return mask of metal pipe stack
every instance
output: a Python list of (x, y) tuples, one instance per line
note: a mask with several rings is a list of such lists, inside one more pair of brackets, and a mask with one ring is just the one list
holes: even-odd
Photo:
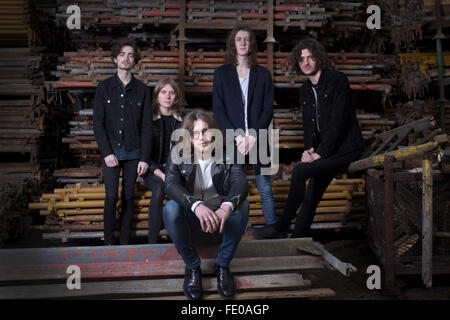
[(27, 46), (33, 46), (39, 43), (39, 30), (37, 14), (32, 1), (28, 0), (2, 0), (0, 3), (0, 42), (4, 46), (12, 46), (16, 47)]
[[(103, 211), (105, 195), (105, 191), (104, 186), (83, 186), (80, 182), (75, 185), (67, 185), (63, 188), (58, 188), (54, 189), (54, 193), (42, 194), (39, 203), (29, 203), (29, 210), (39, 210), (40, 216), (46, 216), (45, 224), (34, 226), (35, 229), (50, 232), (69, 230), (72, 231), (103, 231)], [(148, 207), (151, 197), (151, 191), (148, 191), (143, 184), (139, 183), (135, 187), (134, 202), (135, 209), (134, 216), (133, 229), (148, 229)], [(118, 211), (121, 205), (121, 188), (119, 188), (119, 192)]]
[[(127, 24), (134, 25), (136, 29), (142, 29), (145, 24), (164, 25), (177, 25), (180, 21), (181, 9), (178, 1), (126, 1), (110, 0), (106, 2), (102, 0), (82, 0), (77, 2), (83, 12), (83, 23), (86, 29), (100, 27), (109, 27)], [(308, 28), (321, 28), (328, 27), (331, 32), (359, 32), (364, 25), (362, 18), (361, 2), (343, 2), (311, 0), (307, 1), (286, 1), (280, 0), (274, 4), (273, 22), (275, 27), (282, 27), (286, 29), (290, 27), (298, 27), (304, 30)], [(264, 30), (269, 17), (267, 3), (259, 1), (216, 1), (212, 2), (195, 0), (187, 0), (186, 7), (185, 21), (188, 28), (205, 29), (229, 28), (238, 21), (246, 24), (255, 29)], [(70, 0), (58, 0), (56, 19), (58, 23), (64, 24), (69, 15), (66, 13), (67, 7), (74, 3)]]
[[(287, 109), (278, 108), (274, 110), (274, 129), (279, 129), (280, 133), (279, 138), (280, 138), (278, 148), (297, 148), (301, 149), (304, 147), (303, 142), (303, 137), (302, 112), (298, 109), (295, 108)], [(360, 110), (357, 110), (357, 116), (363, 137), (367, 139), (371, 137), (376, 133), (384, 132), (392, 129), (396, 122), (385, 118), (381, 117), (381, 115), (366, 113)]]
[[(54, 88), (88, 88), (93, 87), (99, 82), (115, 74), (116, 70), (115, 65), (110, 56), (112, 52), (100, 50), (88, 51), (83, 49), (76, 52), (65, 52), (64, 57), (60, 57), (60, 64), (52, 74), (58, 78)], [(169, 77), (178, 82), (178, 62), (179, 60), (177, 51), (160, 51), (150, 48), (141, 50), (142, 60), (134, 67), (134, 74), (136, 78), (153, 87), (162, 77)]]
[(28, 48), (5, 48), (0, 50), (0, 153), (3, 159), (11, 159), (8, 163), (2, 162), (0, 166), (0, 179), (5, 183), (20, 183), (25, 179), (39, 179), (39, 168), (37, 160), (39, 149), (39, 140), (44, 134), (44, 119), (47, 113), (46, 107), (42, 104), (43, 96), (43, 89), (38, 85), (42, 83), (42, 76), (39, 70), (41, 59), (41, 54)]
[[(318, 206), (311, 229), (330, 229), (335, 230), (349, 228), (361, 228), (366, 215), (365, 210), (365, 192), (364, 179), (334, 179), (327, 189)], [(248, 199), (250, 203), (250, 212), (249, 223), (253, 225), (263, 225), (265, 222), (263, 215), (260, 197), (255, 182), (249, 183), (249, 194)], [(272, 181), (272, 189), (275, 203), (277, 217), (282, 214), (289, 189), (290, 184), (290, 180), (280, 181)], [(289, 179), (293, 167), (292, 165), (288, 168), (283, 166), (285, 177)], [(294, 218), (293, 223), (296, 223)]]
[[(83, 49), (76, 52), (65, 52), (64, 57), (59, 59), (61, 64), (51, 73), (58, 78), (54, 88), (77, 87), (81, 88), (94, 86), (101, 81), (115, 73), (114, 65), (110, 57), (110, 51), (96, 50), (88, 51)], [(347, 74), (352, 90), (368, 90), (381, 91), (387, 94), (391, 91), (391, 86), (397, 83), (397, 79), (389, 78), (383, 78), (380, 73), (386, 67), (384, 63), (376, 63), (381, 57), (375, 54), (361, 54), (342, 52), (338, 53), (329, 53), (329, 58), (333, 68)], [(186, 52), (185, 62), (185, 83), (188, 92), (212, 92), (214, 70), (224, 63), (224, 51), (208, 52), (200, 50)], [(175, 50), (171, 51), (162, 51), (149, 48), (142, 50), (142, 59), (135, 67), (135, 77), (153, 87), (161, 77), (170, 77), (177, 81), (179, 77), (179, 52)], [(297, 75), (290, 69), (288, 60), (291, 53), (277, 51), (274, 55), (274, 72), (273, 79), (275, 87), (284, 88), (291, 88), (300, 87), (307, 77)], [(267, 52), (258, 52), (258, 64), (267, 67)], [(384, 56), (382, 60), (394, 59), (390, 56)]]
[[(337, 53), (328, 53), (328, 57), (332, 68), (346, 74), (353, 90), (365, 90), (382, 91), (386, 93), (390, 93), (392, 85), (396, 84), (398, 80), (391, 78), (385, 78), (380, 74), (386, 67), (386, 62), (395, 58), (392, 56), (386, 56), (374, 54), (362, 53), (339, 52)], [(301, 87), (302, 83), (307, 80), (305, 76), (299, 76), (295, 74), (295, 70), (291, 70), (291, 67), (289, 63), (290, 53), (284, 52), (274, 52), (274, 80), (275, 86), (284, 88)], [(381, 64), (380, 61), (386, 61)]]
[[(75, 232), (103, 231), (103, 210), (105, 195), (104, 186), (85, 185), (78, 183), (54, 189), (53, 193), (46, 193), (41, 195), (39, 203), (29, 203), (29, 210), (39, 210), (39, 214), (46, 217), (45, 224), (34, 226), (33, 228), (47, 232), (59, 232), (67, 230)], [(335, 179), (327, 190), (316, 212), (313, 228), (320, 229), (339, 229), (349, 227), (355, 227), (355, 221), (365, 216), (364, 197), (364, 179)], [(148, 229), (148, 208), (151, 198), (151, 194), (142, 183), (137, 183), (134, 196), (134, 214), (133, 231)], [(250, 181), (249, 186), (250, 217), (249, 222), (254, 225), (264, 224), (260, 199), (255, 183)], [(275, 201), (277, 215), (280, 215), (284, 207), (290, 183), (289, 181), (274, 181), (272, 185)], [(121, 205), (121, 188), (119, 188), (118, 212)], [(117, 213), (117, 221), (119, 221), (119, 213)]]

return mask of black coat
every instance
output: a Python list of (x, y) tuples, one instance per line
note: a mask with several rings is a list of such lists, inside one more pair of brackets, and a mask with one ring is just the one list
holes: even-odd
[[(202, 200), (193, 196), (195, 183), (196, 171), (198, 165), (194, 163), (193, 159), (188, 163), (174, 164), (170, 156), (166, 170), (165, 183), (168, 197), (174, 200), (190, 212), (193, 203)], [(235, 209), (246, 199), (248, 192), (248, 185), (245, 174), (242, 169), (241, 165), (221, 163), (222, 164), (213, 163), (211, 167), (211, 175), (214, 187), (222, 198), (222, 202), (232, 202)]]
[[(317, 117), (315, 108), (316, 100), (309, 80), (306, 81), (300, 90), (300, 102), (303, 114), (304, 142), (304, 150), (312, 148), (323, 158), (327, 158), (333, 155), (342, 155), (351, 152), (358, 151), (362, 152), (364, 148), (364, 144), (359, 124), (357, 120), (356, 113), (351, 100), (351, 91), (347, 77), (341, 72), (332, 70), (324, 69), (321, 73), (317, 87), (318, 102)], [(320, 132), (316, 129), (318, 120)]]
[(151, 157), (149, 165), (152, 172), (157, 169), (161, 169), (164, 173), (165, 169), (162, 167), (168, 159), (162, 159), (164, 152), (163, 148), (165, 138), (167, 134), (171, 134), (174, 130), (179, 128), (183, 119), (179, 116), (174, 115), (171, 119), (171, 127), (168, 131), (162, 124), (161, 116), (154, 116), (152, 126), (152, 148)]
[[(244, 121), (244, 108), (239, 80), (236, 67), (231, 65), (222, 65), (216, 69), (214, 73), (213, 92), (213, 107), (214, 115), (222, 132), (226, 129), (236, 129), (240, 128), (244, 130), (245, 126)], [(250, 75), (248, 93), (248, 127), (255, 129), (267, 129), (273, 117), (273, 108), (274, 92), (272, 80), (270, 72), (265, 68), (259, 65), (250, 69)]]
[[(240, 129), (245, 130), (244, 111), (244, 105), (242, 99), (242, 95), (236, 67), (231, 65), (222, 65), (216, 69), (214, 73), (213, 92), (213, 112), (221, 130), (225, 133), (225, 129)], [(274, 89), (270, 71), (259, 65), (250, 69), (249, 80), (247, 109), (248, 123), (248, 129), (254, 129), (258, 132), (259, 129), (267, 129), (272, 121), (273, 115)], [(260, 161), (255, 167), (254, 165), (255, 173), (259, 174)]]
[(114, 153), (112, 147), (120, 149), (123, 134), (127, 152), (140, 148), (141, 150), (141, 161), (149, 163), (151, 155), (152, 131), (152, 116), (151, 97), (149, 88), (140, 81), (133, 77), (129, 85), (129, 90), (124, 97), (115, 75), (99, 83), (96, 91), (94, 103), (93, 120), (94, 132), (99, 149), (103, 158)]

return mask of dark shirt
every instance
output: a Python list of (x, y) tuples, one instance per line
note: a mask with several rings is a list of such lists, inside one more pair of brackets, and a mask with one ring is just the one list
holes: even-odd
[(173, 116), (172, 115), (166, 116), (168, 115), (162, 115), (161, 117), (163, 121), (162, 122), (164, 132), (166, 132), (163, 143), (163, 154), (161, 158), (162, 162), (163, 167), (167, 162), (169, 154), (171, 141), (171, 136), (173, 124), (172, 123)]
[(151, 147), (152, 149), (150, 163), (149, 163), (151, 172), (153, 172), (157, 169), (159, 169), (165, 173), (165, 164), (167, 163), (169, 155), (170, 155), (171, 139), (172, 132), (179, 127), (182, 121), (182, 117), (178, 115), (164, 116), (159, 115), (155, 116), (154, 114), (153, 118), (152, 131), (152, 143)]
[[(124, 139), (124, 129), (122, 132), (122, 137), (121, 148), (113, 148), (114, 153), (118, 161), (127, 160), (132, 160), (139, 159), (141, 156), (141, 149), (139, 148), (134, 149), (130, 151), (126, 151), (126, 145)], [(132, 74), (131, 77), (130, 82), (125, 86), (116, 73), (115, 78), (121, 89), (124, 96), (126, 96), (128, 91), (130, 90), (130, 84), (133, 80), (134, 76)]]

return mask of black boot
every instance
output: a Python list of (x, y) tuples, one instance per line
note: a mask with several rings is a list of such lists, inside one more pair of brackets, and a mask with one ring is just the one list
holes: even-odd
[(183, 287), (184, 292), (186, 296), (189, 300), (198, 300), (202, 298), (203, 294), (201, 274), (201, 270), (200, 267), (198, 267), (194, 269), (190, 269), (186, 267), (185, 270), (185, 277)]
[(247, 228), (246, 232), (251, 235), (258, 239), (278, 239), (285, 238), (287, 237), (286, 233), (281, 232), (275, 229), (273, 224), (271, 225), (266, 225), (262, 228), (250, 227)]
[(229, 267), (223, 267), (219, 265), (215, 264), (215, 272), (217, 279), (217, 286), (219, 294), (223, 299), (232, 299), (235, 293), (235, 285), (234, 278), (231, 274)]

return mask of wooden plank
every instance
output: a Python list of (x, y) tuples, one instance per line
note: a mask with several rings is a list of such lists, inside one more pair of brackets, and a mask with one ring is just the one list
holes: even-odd
[[(66, 284), (28, 285), (24, 286), (8, 286), (0, 287), (0, 299), (25, 299), (48, 298), (87, 297), (101, 296), (104, 297), (118, 295), (161, 294), (183, 293), (183, 278), (167, 278), (165, 279), (139, 280), (99, 282), (81, 282), (79, 290), (75, 289), (69, 290)], [(276, 289), (285, 288), (290, 289), (310, 286), (310, 280), (304, 280), (301, 275), (293, 273), (285, 274), (250, 275), (246, 276), (235, 276), (236, 290), (259, 290)], [(217, 291), (217, 282), (216, 277), (202, 277), (202, 283), (204, 292), (213, 292)]]
[[(118, 277), (158, 277), (170, 275), (173, 276), (180, 276), (184, 274), (184, 262), (181, 260), (126, 262), (88, 263), (77, 263), (81, 270), (82, 279), (94, 279)], [(306, 255), (301, 255), (297, 256), (273, 257), (269, 259), (260, 257), (244, 258), (233, 258), (231, 265), (231, 269), (236, 273), (266, 272), (275, 271), (295, 271), (307, 269), (316, 269), (324, 267), (324, 262), (318, 257)], [(26, 265), (6, 267), (0, 267), (0, 281), (39, 280), (62, 279), (67, 279), (68, 275), (66, 272), (67, 268), (70, 264), (63, 264), (59, 265)], [(212, 274), (215, 259), (202, 259), (202, 271), (204, 275)]]
[[(263, 299), (278, 299), (295, 298), (299, 299), (304, 298), (321, 298), (332, 297), (336, 295), (334, 291), (328, 288), (311, 288), (313, 289), (299, 290), (277, 291), (269, 291), (247, 292), (237, 292), (233, 298), (233, 300), (240, 300)], [(177, 296), (164, 296), (156, 297), (140, 298), (137, 300), (186, 300), (187, 298), (183, 295)], [(205, 300), (223, 300), (218, 294), (205, 294), (203, 298)]]
[(430, 288), (432, 285), (432, 266), (433, 252), (432, 248), (433, 236), (433, 174), (431, 164), (431, 158), (430, 154), (425, 154), (423, 160), (422, 202), (422, 279), (426, 288)]

